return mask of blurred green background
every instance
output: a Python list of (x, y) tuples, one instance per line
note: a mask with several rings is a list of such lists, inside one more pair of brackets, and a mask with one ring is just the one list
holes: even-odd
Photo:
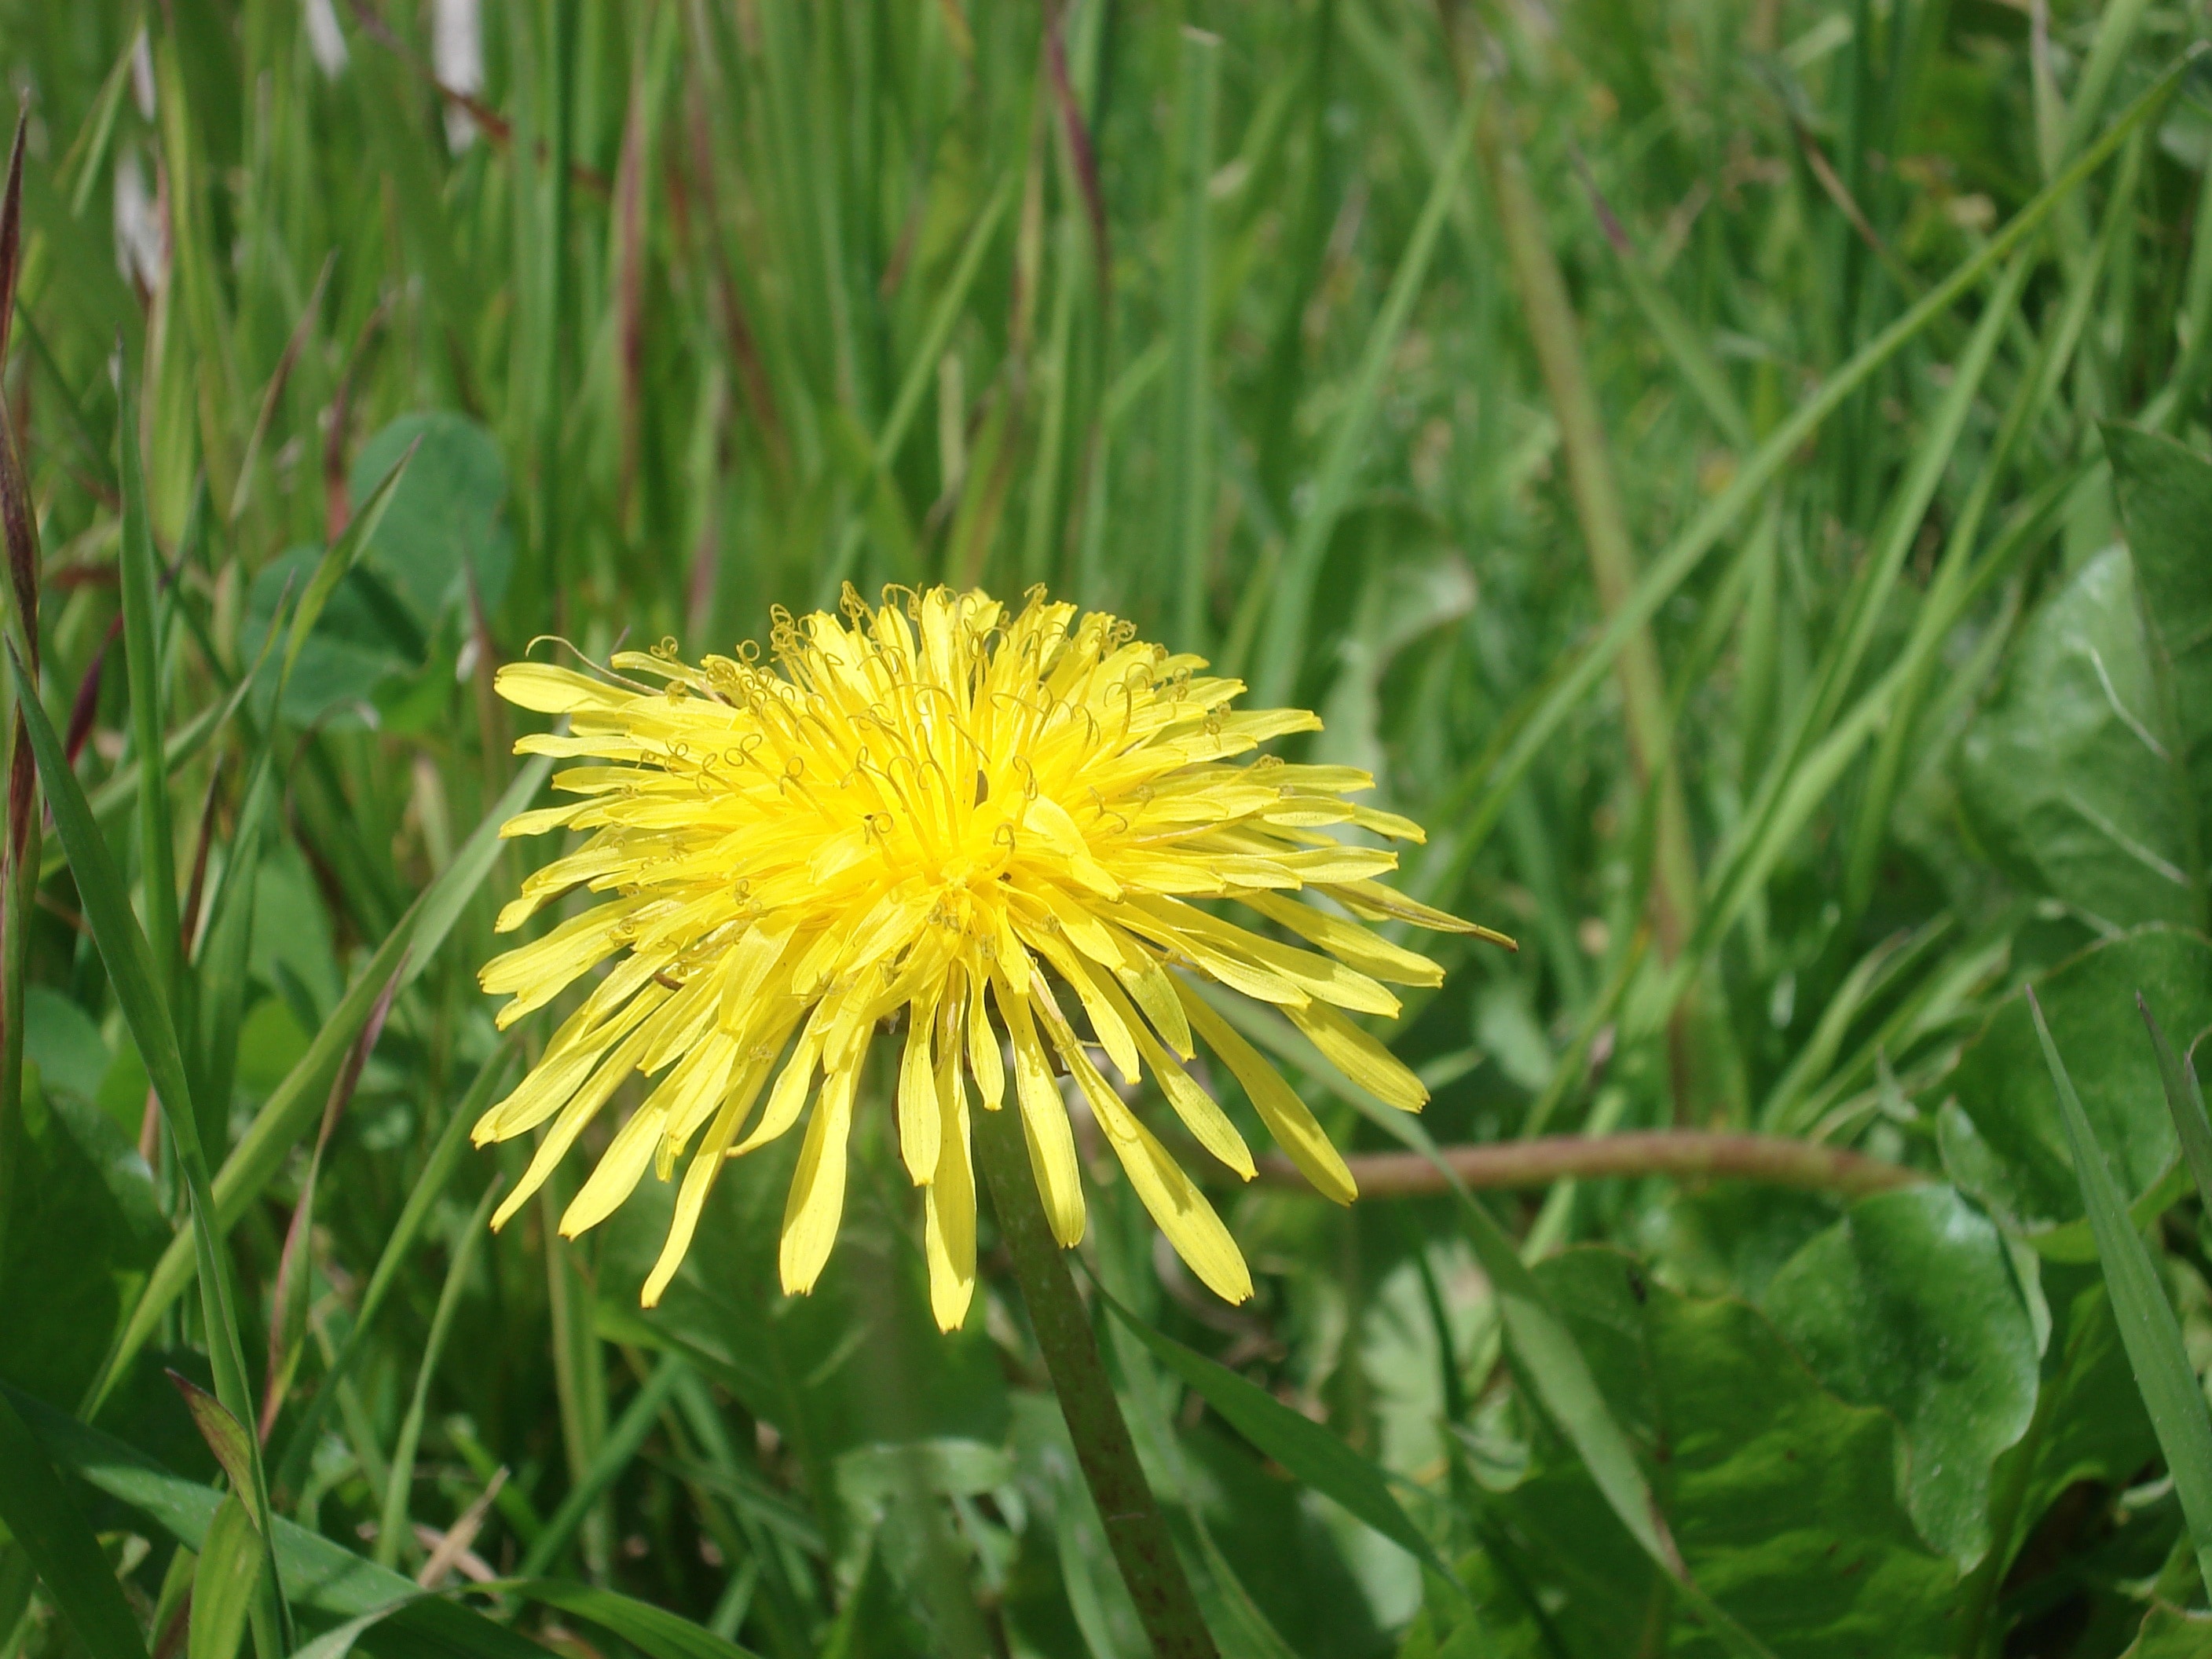
[[(502, 1574), (547, 1582), (366, 1628), (374, 1654), (507, 1655), (520, 1636), (583, 1657), (937, 1654), (1109, 1659), (1144, 1650), (986, 1218), (986, 1279), (965, 1330), (939, 1337), (888, 1111), (863, 1112), (844, 1241), (813, 1297), (786, 1302), (772, 1268), (790, 1147), (733, 1170), (666, 1305), (636, 1308), (667, 1199), (653, 1182), (595, 1237), (551, 1236), (582, 1159), (496, 1237), (479, 1201), (531, 1149), (468, 1150), (464, 1131), (552, 1027), (499, 1039), (473, 975), (535, 846), (479, 830), (521, 773), (490, 673), (554, 634), (590, 657), (663, 639), (719, 652), (854, 582), (1052, 588), (1325, 718), (1304, 753), (1372, 770), (1380, 802), (1429, 826), (1407, 889), (1521, 938), (1517, 956), (1446, 940), (1449, 980), (1382, 1035), (1431, 1086), (1425, 1130), (1451, 1146), (1638, 1129), (1760, 1132), (1865, 1154), (1881, 1184), (1607, 1176), (1494, 1200), (1583, 1353), (1688, 1569), (1751, 1646), (1698, 1612), (1608, 1505), (1500, 1314), (1442, 1183), (1339, 1211), (1289, 1187), (1217, 1192), (1261, 1288), (1233, 1310), (1190, 1283), (1105, 1159), (1085, 1257), (1127, 1307), (1348, 1443), (1434, 1547), (1427, 1565), (1347, 1511), (1341, 1477), (1253, 1443), (1120, 1322), (1101, 1327), (1132, 1425), (1224, 1655), (2166, 1655), (2212, 1651), (2176, 1481), (2136, 1391), (2021, 985), (2033, 981), (2193, 1355), (2212, 1360), (2212, 1256), (2135, 994), (2185, 1054), (2212, 1018), (2206, 867), (2212, 830), (2212, 128), (2203, 0), (1188, 1), (820, 0), (0, 0), (0, 64), (25, 109), (19, 276), (3, 380), (39, 562), (9, 619), (115, 866), (95, 871), (48, 821), (10, 897), (9, 1079), (0, 1111), (0, 1377), (99, 1535), (133, 1622), (94, 1638), (12, 1522), (0, 1528), (0, 1657), (281, 1655), (249, 1525), (209, 1519), (216, 1464), (161, 1371), (214, 1378), (178, 1159), (157, 1128), (133, 1004), (104, 965), (96, 880), (134, 905), (191, 1088), (260, 1426), (298, 1642), (373, 1604), (306, 1583), (342, 1549), (436, 1586)], [(1261, 1025), (1343, 1146), (1396, 1150), (1316, 1054)]]

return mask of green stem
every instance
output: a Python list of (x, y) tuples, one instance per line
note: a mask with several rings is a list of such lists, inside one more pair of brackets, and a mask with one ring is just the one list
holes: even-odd
[(1107, 1539), (1154, 1651), (1162, 1659), (1218, 1659), (1218, 1653), (1145, 1475), (1107, 1375), (1089, 1317), (1045, 1218), (1015, 1110), (979, 1113), (975, 1139), (1004, 1240), (1082, 1471), (1103, 1524)]

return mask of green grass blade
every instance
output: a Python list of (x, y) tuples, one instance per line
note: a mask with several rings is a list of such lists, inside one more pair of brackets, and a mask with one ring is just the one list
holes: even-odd
[[(889, 471), (925, 398), (935, 384), (938, 364), (1003, 216), (1015, 196), (1018, 174), (1003, 179), (971, 229), (951, 275), (909, 360), (890, 411), (872, 444), (866, 481), (857, 488), (860, 501), (865, 504), (877, 490), (890, 488)], [(864, 505), (848, 509), (843, 529), (817, 586), (817, 605), (832, 606), (852, 569), (865, 528)]]
[[(145, 478), (140, 451), (137, 391), (129, 366), (118, 355), (114, 364), (119, 404), (118, 422), (123, 507), (119, 568), (132, 744), (141, 758), (142, 777), (166, 781), (162, 679), (159, 632), (159, 568), (152, 538)], [(173, 1017), (178, 1007), (181, 963), (173, 837), (167, 787), (142, 787), (137, 793), (137, 815), (146, 932), (155, 967), (155, 982)]]
[(552, 1566), (584, 1523), (588, 1514), (635, 1457), (684, 1370), (685, 1362), (679, 1355), (669, 1352), (629, 1402), (621, 1416), (606, 1432), (592, 1462), (533, 1541), (520, 1564), (520, 1573), (526, 1578), (535, 1578)]
[[(8, 655), (16, 695), (59, 837), (67, 853), (88, 922), (161, 1106), (190, 1198), (189, 1249), (201, 1282), (204, 1315), (218, 1397), (229, 1414), (245, 1423), (253, 1419), (229, 1258), (223, 1243), (182, 1056), (148, 943), (130, 907), (128, 895), (27, 669), (11, 643)], [(269, 1512), (258, 1449), (249, 1443), (246, 1495), (258, 1515)], [(276, 1595), (282, 1622), (282, 1591)]]
[(2178, 58), (2121, 113), (2100, 137), (2014, 216), (2005, 228), (1831, 375), (1746, 460), (1728, 484), (1651, 563), (1629, 599), (1536, 701), (1501, 731), (1491, 750), (1468, 773), (1464, 783), (1431, 813), (1437, 823), (1462, 823), (1438, 878), (1423, 874), (1424, 885), (1453, 885), (1486, 841), (1513, 791), (1633, 635), (1683, 584), (1826, 420), (1904, 347), (2040, 228), (2060, 204), (2088, 179), (2137, 128), (2154, 117), (2207, 49), (2198, 46)]
[(755, 1659), (750, 1651), (711, 1631), (658, 1607), (616, 1592), (567, 1580), (527, 1577), (500, 1582), (493, 1587), (524, 1599), (574, 1614), (604, 1628), (653, 1659)]
[(1168, 1370), (1196, 1391), (1253, 1445), (1283, 1466), (1301, 1482), (1328, 1497), (1449, 1582), (1458, 1582), (1430, 1540), (1414, 1523), (1390, 1491), (1383, 1472), (1328, 1429), (1309, 1419), (1251, 1382), (1152, 1328), (1104, 1291), (1097, 1287), (1107, 1307)]
[(2185, 1350), (2180, 1328), (2148, 1249), (2132, 1222), (2031, 987), (2024, 990), (2051, 1079), (2118, 1329), (2179, 1498), (2202, 1576), (2212, 1588), (2212, 1415)]
[(186, 1659), (234, 1659), (244, 1637), (260, 1577), (263, 1553), (259, 1536), (245, 1505), (234, 1493), (224, 1500), (210, 1526), (194, 1571)]
[(1176, 649), (1204, 654), (1209, 650), (1208, 565), (1214, 493), (1211, 450), (1211, 359), (1208, 345), (1211, 274), (1212, 206), (1210, 199), (1221, 51), (1219, 37), (1188, 26), (1180, 32), (1180, 66), (1174, 143), (1177, 204), (1176, 232), (1169, 300), (1170, 375), (1160, 452), (1166, 477), (1162, 495), (1163, 531), (1158, 544), (1176, 603)]
[(341, 1382), (347, 1380), (364, 1352), (377, 1316), (432, 1212), (460, 1163), (470, 1130), (505, 1079), (517, 1045), (512, 1037), (485, 1061), (442, 1129), (379, 1256), (346, 1332), (276, 1463), (276, 1486), (283, 1491), (300, 1488), (324, 1419)]
[[(428, 1644), (460, 1659), (544, 1659), (544, 1650), (477, 1613), (439, 1598), (423, 1598), (413, 1583), (280, 1516), (272, 1528), (276, 1558), (300, 1608), (343, 1620), (373, 1612), (382, 1613), (416, 1644)], [(178, 1475), (139, 1451), (0, 1382), (0, 1403), (11, 1404), (55, 1468), (74, 1473), (93, 1487), (132, 1509), (189, 1549), (203, 1549), (225, 1494)]]
[(280, 666), (276, 706), (281, 708), (283, 690), (289, 684), (300, 653), (332, 593), (377, 531), (401, 478), (420, 445), (419, 438), (399, 456), (348, 523), (344, 532), (319, 560), (301, 595), (288, 631)]
[(1253, 706), (1281, 706), (1291, 698), (1304, 656), (1314, 597), (1329, 541), (1349, 501), (1353, 480), (1379, 406), (1384, 379), (1422, 285), (1472, 147), (1480, 112), (1479, 99), (1468, 99), (1377, 316), (1370, 327), (1344, 410), (1339, 416), (1315, 483), (1312, 507), (1297, 522), (1282, 563), (1253, 675)]
[(5, 1395), (0, 1395), (0, 1521), (27, 1554), (57, 1608), (67, 1618), (92, 1659), (145, 1659), (146, 1646), (100, 1542), (29, 1429)]
[(2212, 1121), (2209, 1121), (2202, 1091), (2192, 1061), (2179, 1060), (2142, 993), (2137, 993), (2137, 1007), (2154, 1043), (2166, 1102), (2179, 1139), (2201, 1199), (2212, 1211)]
[[(444, 870), (370, 957), (301, 1060), (270, 1094), (215, 1177), (212, 1190), (216, 1214), (227, 1231), (273, 1176), (293, 1146), (315, 1121), (329, 1083), (405, 952), (408, 969), (400, 978), (403, 989), (434, 954), (465, 900), (488, 876), (499, 850), (498, 827), (533, 797), (550, 771), (550, 760), (541, 757), (529, 761)], [(88, 1396), (87, 1414), (96, 1412), (197, 1271), (195, 1253), (181, 1240), (173, 1242), (154, 1268), (107, 1362)]]
[(409, 1504), (416, 1471), (416, 1460), (429, 1393), (463, 1292), (466, 1288), (501, 1184), (495, 1181), (489, 1184), (467, 1222), (453, 1254), (421, 1354), (413, 1392), (396, 1442), (382, 1505), (374, 1557), (381, 1566), (395, 1565), (408, 1528)]

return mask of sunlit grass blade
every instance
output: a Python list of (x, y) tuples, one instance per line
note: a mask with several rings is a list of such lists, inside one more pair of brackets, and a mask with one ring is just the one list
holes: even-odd
[(233, 1492), (218, 1509), (198, 1556), (192, 1584), (187, 1659), (235, 1659), (246, 1630), (259, 1580), (264, 1553), (259, 1536), (244, 1503)]
[(145, 1659), (146, 1645), (100, 1542), (28, 1427), (4, 1395), (0, 1395), (0, 1521), (29, 1557), (55, 1606), (61, 1611), (93, 1659)]
[(857, 487), (858, 501), (848, 512), (839, 537), (817, 583), (817, 602), (825, 608), (832, 605), (843, 581), (850, 575), (866, 526), (867, 504), (876, 491), (890, 488), (888, 473), (925, 398), (934, 383), (945, 343), (960, 316), (1004, 215), (1015, 197), (1018, 177), (1010, 176), (1001, 181), (970, 229), (957, 261), (935, 304), (902, 376), (890, 410), (872, 443), (866, 477)]
[(2179, 1326), (2148, 1250), (2136, 1231), (2031, 986), (2025, 992), (2055, 1091), (2116, 1319), (2130, 1364), (2179, 1496), (2204, 1583), (2212, 1588), (2212, 1414), (2188, 1357)]
[[(362, 969), (301, 1059), (264, 1102), (214, 1179), (212, 1194), (216, 1212), (227, 1230), (279, 1169), (294, 1144), (314, 1120), (320, 1097), (404, 955), (402, 990), (434, 956), (464, 903), (488, 875), (499, 851), (498, 827), (535, 795), (552, 768), (542, 756), (522, 765), (507, 790)], [(156, 1264), (112, 1353), (88, 1395), (87, 1414), (96, 1412), (157, 1327), (161, 1315), (191, 1281), (197, 1268), (193, 1249), (182, 1239), (172, 1243)]]

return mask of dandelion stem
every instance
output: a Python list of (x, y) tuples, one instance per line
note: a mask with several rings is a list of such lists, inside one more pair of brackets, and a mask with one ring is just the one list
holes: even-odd
[(1048, 1222), (1036, 1190), (1016, 1109), (976, 1113), (975, 1142), (1006, 1247), (1086, 1483), (1101, 1516), (1110, 1547), (1155, 1653), (1164, 1659), (1215, 1659), (1218, 1652), (1176, 1555), (1162, 1513), (1143, 1472), (1105, 1370), (1089, 1318)]

